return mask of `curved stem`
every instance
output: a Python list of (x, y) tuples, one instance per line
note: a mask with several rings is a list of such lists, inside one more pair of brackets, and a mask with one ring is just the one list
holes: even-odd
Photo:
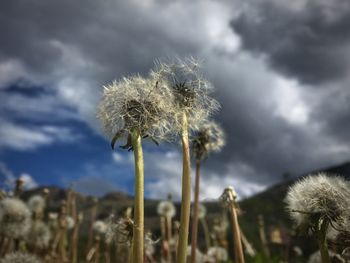
[(135, 170), (135, 186), (134, 209), (134, 217), (133, 240), (133, 263), (143, 263), (144, 257), (144, 171), (143, 154), (141, 142), (141, 137), (138, 131), (134, 130), (131, 134), (132, 140), (132, 144), (134, 152)]
[(182, 191), (181, 214), (179, 236), (179, 240), (177, 250), (177, 263), (186, 263), (187, 253), (188, 236), (189, 228), (190, 211), (191, 199), (191, 187), (190, 164), (189, 142), (188, 135), (188, 122), (186, 113), (184, 111), (182, 121), (182, 139), (183, 161)]
[(195, 184), (194, 199), (193, 210), (192, 227), (191, 231), (192, 235), (191, 240), (191, 263), (195, 263), (196, 261), (196, 252), (197, 244), (198, 224), (199, 203), (199, 199), (200, 179), (200, 160), (196, 159), (196, 167)]

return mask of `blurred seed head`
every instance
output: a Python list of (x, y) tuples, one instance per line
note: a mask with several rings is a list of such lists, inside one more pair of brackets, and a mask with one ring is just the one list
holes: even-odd
[(4, 258), (0, 260), (0, 263), (42, 263), (42, 261), (34, 255), (28, 253), (20, 252), (14, 252), (16, 253), (7, 254)]
[[(197, 247), (196, 250), (196, 262), (201, 263), (207, 262), (206, 261), (206, 257)], [(187, 248), (187, 255), (188, 259), (187, 262), (190, 262), (191, 252), (191, 246), (190, 244)]]
[(217, 262), (226, 262), (228, 259), (228, 254), (226, 249), (222, 247), (217, 246), (213, 246), (208, 249), (207, 256), (207, 261), (210, 262), (216, 263)]
[(216, 152), (220, 151), (225, 144), (225, 136), (222, 128), (216, 123), (212, 121), (208, 121), (203, 124), (195, 134), (192, 139), (192, 150), (196, 159), (201, 160), (205, 158), (210, 152)]
[(209, 96), (212, 90), (212, 84), (204, 78), (200, 71), (200, 63), (196, 60), (192, 58), (188, 58), (183, 60), (179, 59), (169, 63), (158, 61), (157, 60), (155, 69), (150, 73), (153, 77), (166, 85), (172, 92), (174, 99), (174, 104), (175, 114), (173, 117), (173, 129), (177, 128), (180, 132), (181, 128), (182, 111), (186, 111), (189, 122), (189, 128), (196, 131), (204, 121), (214, 112), (219, 109), (219, 103)]
[(237, 194), (233, 187), (232, 186), (228, 186), (230, 187), (225, 188), (223, 193), (220, 197), (219, 199), (224, 206), (228, 206), (232, 204), (235, 204), (237, 196)]
[(26, 242), (30, 245), (37, 248), (42, 249), (48, 248), (51, 237), (51, 233), (49, 227), (42, 221), (34, 221), (26, 237)]
[(292, 218), (298, 226), (306, 225), (311, 227), (316, 224), (321, 219), (328, 220), (330, 223), (339, 225), (343, 224), (346, 219), (346, 213), (350, 206), (350, 183), (342, 178), (336, 176), (328, 175), (324, 173), (318, 173), (320, 174), (308, 176), (300, 180), (290, 187), (285, 200), (287, 205), (287, 208)]
[(106, 242), (109, 243), (113, 242), (126, 244), (130, 246), (132, 241), (133, 235), (133, 229), (134, 223), (132, 219), (128, 218), (121, 218), (118, 220), (114, 220), (116, 219), (112, 216), (111, 216), (108, 221), (107, 225), (106, 234)]
[(205, 218), (206, 214), (207, 214), (207, 210), (205, 206), (202, 204), (199, 205), (198, 218), (201, 219)]
[(34, 213), (42, 213), (44, 211), (45, 207), (45, 200), (42, 196), (38, 195), (35, 195), (31, 197), (30, 198), (27, 202), (29, 209)]
[(107, 230), (107, 226), (105, 222), (101, 220), (98, 220), (93, 223), (93, 228), (94, 232), (98, 235), (103, 235), (105, 234)]
[(148, 232), (145, 233), (145, 238), (144, 242), (145, 250), (145, 254), (152, 257), (155, 252), (155, 244), (160, 240), (154, 240), (152, 237), (152, 233), (148, 231)]
[(164, 216), (172, 218), (176, 215), (176, 209), (173, 203), (173, 202), (166, 200), (168, 201), (163, 201), (159, 202), (158, 206), (157, 207), (157, 211), (160, 216)]
[(74, 219), (70, 216), (66, 216), (65, 220), (66, 226), (67, 229), (70, 230), (74, 228), (75, 224), (75, 223)]
[(23, 238), (27, 233), (30, 227), (31, 223), (31, 213), (25, 203), (20, 200), (16, 198), (6, 198), (0, 201), (0, 233), (5, 236), (10, 237), (15, 239), (19, 238)]
[(146, 78), (136, 75), (113, 83), (104, 87), (102, 99), (99, 105), (97, 115), (101, 122), (104, 130), (111, 138), (115, 136), (120, 137), (129, 133), (135, 129), (139, 131), (142, 136), (149, 136), (156, 139), (166, 139), (169, 133), (172, 129), (169, 120), (172, 115), (172, 92), (158, 80), (154, 78)]

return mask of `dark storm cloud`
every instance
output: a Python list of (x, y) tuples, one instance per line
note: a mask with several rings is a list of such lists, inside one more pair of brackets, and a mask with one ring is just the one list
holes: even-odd
[[(272, 66), (277, 70), (285, 74), (297, 78), (305, 83), (318, 84), (331, 80), (337, 79), (349, 72), (349, 54), (350, 34), (349, 28), (350, 22), (350, 1), (339, 0), (330, 2), (321, 0), (315, 1), (282, 1), (266, 0), (264, 1), (250, 1), (248, 5), (237, 18), (233, 19), (231, 23), (232, 28), (241, 36), (244, 48), (258, 53), (262, 53), (267, 55)], [(299, 7), (295, 6), (299, 2)]]
[[(350, 22), (346, 3), (342, 11), (324, 14), (315, 1), (298, 10), (291, 10), (287, 1), (244, 2), (239, 16), (230, 22), (234, 14), (224, 13), (232, 9), (228, 1), (177, 1), (160, 4), (155, 1), (72, 1), (68, 0), (58, 1), (15, 1), (0, 1), (0, 66), (7, 61), (18, 61), (23, 68), (18, 67), (34, 80), (43, 79), (51, 91), (39, 101), (25, 99), (22, 93), (8, 98), (6, 113), (10, 109), (13, 115), (25, 115), (34, 104), (43, 104), (47, 114), (63, 115), (66, 119), (76, 117), (66, 114), (66, 106), (70, 111), (73, 107), (97, 131), (97, 125), (90, 119), (95, 119), (95, 108), (102, 84), (122, 76), (138, 72), (147, 74), (156, 58), (190, 55), (204, 59), (204, 69), (217, 90), (215, 94), (222, 105), (222, 110), (216, 116), (226, 130), (228, 142), (222, 153), (211, 155), (204, 165), (207, 178), (218, 176), (231, 178), (235, 176), (264, 185), (280, 179), (282, 172), (298, 173), (339, 162), (347, 158), (336, 149), (331, 153), (329, 145), (345, 145), (345, 153), (350, 152), (346, 141), (349, 128), (337, 129), (340, 123), (350, 119), (347, 102), (349, 97), (340, 98), (347, 86), (342, 82), (338, 91), (329, 97), (327, 92), (334, 86), (322, 84), (344, 75), (348, 68), (346, 51), (350, 33), (345, 35), (345, 24)], [(327, 89), (318, 89), (311, 103), (302, 96), (308, 92), (304, 86), (281, 87), (280, 79), (286, 80), (279, 72), (298, 78), (303, 83), (318, 84)], [(293, 108), (300, 100), (307, 109), (304, 117), (291, 117)], [(260, 57), (254, 56), (254, 52), (266, 54), (276, 72), (270, 69)], [(242, 38), (244, 51), (235, 47), (236, 31)], [(289, 89), (301, 95), (289, 102)], [(172, 170), (177, 171), (179, 163), (171, 163)], [(277, 108), (286, 104), (286, 113)], [(168, 167), (164, 167), (164, 173), (168, 172)], [(287, 89), (283, 94), (276, 92)], [(286, 5), (276, 5), (282, 2)]]
[(88, 58), (94, 65), (88, 72), (80, 72), (80, 74), (87, 74), (100, 81), (107, 81), (117, 77), (121, 74), (129, 74), (133, 72), (145, 73), (152, 65), (155, 57), (188, 54), (194, 52), (194, 46), (189, 43), (172, 39), (171, 34), (167, 34), (166, 28), (151, 18), (157, 14), (150, 14), (142, 12), (126, 2), (104, 1), (86, 1), (82, 2), (76, 1), (44, 1), (1, 1), (0, 6), (1, 21), (0, 25), (1, 42), (0, 59), (19, 59), (31, 73), (51, 74), (57, 69), (58, 63), (64, 58), (58, 42), (73, 48), (77, 48), (81, 55)]

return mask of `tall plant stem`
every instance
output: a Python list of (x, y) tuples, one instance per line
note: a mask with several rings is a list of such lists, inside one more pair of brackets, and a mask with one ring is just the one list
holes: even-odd
[(192, 232), (191, 239), (191, 263), (195, 263), (196, 261), (196, 252), (197, 244), (198, 224), (199, 203), (200, 178), (200, 160), (196, 159), (196, 165), (195, 186), (194, 197), (193, 212), (192, 225), (191, 234)]
[(142, 146), (140, 133), (137, 130), (133, 130), (131, 135), (132, 139), (132, 144), (134, 152), (135, 170), (135, 186), (134, 209), (134, 216), (133, 239), (133, 263), (143, 263), (144, 259), (144, 166)]
[(327, 243), (326, 236), (326, 234), (328, 226), (328, 222), (325, 220), (322, 221), (320, 229), (318, 232), (318, 240), (322, 263), (328, 263), (332, 262), (330, 260)]
[(171, 217), (167, 215), (166, 218), (166, 234), (167, 232), (166, 238), (168, 245), (168, 254), (167, 261), (171, 263), (172, 261), (172, 251), (170, 243), (171, 243), (172, 239), (172, 219)]
[(241, 240), (240, 227), (239, 228), (237, 213), (236, 208), (234, 203), (232, 202), (230, 205), (233, 233), (234, 244), (235, 248), (234, 247), (235, 255), (235, 262), (239, 263), (243, 263), (245, 262), (243, 254), (242, 244)]
[(177, 263), (186, 263), (189, 226), (190, 215), (191, 195), (191, 187), (190, 164), (189, 142), (188, 133), (188, 121), (186, 113), (184, 111), (182, 119), (182, 139), (183, 161), (182, 191), (181, 214), (179, 236), (179, 240), (177, 250)]

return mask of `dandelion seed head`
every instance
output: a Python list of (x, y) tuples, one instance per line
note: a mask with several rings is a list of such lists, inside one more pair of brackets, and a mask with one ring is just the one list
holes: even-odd
[(45, 207), (45, 200), (42, 196), (38, 195), (34, 195), (29, 199), (27, 203), (30, 210), (35, 213), (39, 212), (39, 213), (44, 211)]
[(0, 260), (0, 263), (42, 263), (42, 261), (34, 255), (28, 253), (20, 252), (14, 252), (16, 253), (7, 254), (4, 258)]
[(224, 206), (228, 206), (232, 204), (235, 204), (235, 201), (237, 197), (237, 193), (236, 192), (232, 186), (228, 186), (230, 187), (225, 188), (223, 193), (222, 194), (219, 198), (219, 199)]
[(16, 198), (6, 198), (0, 201), (0, 234), (17, 239), (18, 238), (23, 238), (27, 233), (30, 227), (31, 221), (31, 213), (25, 203), (20, 200)]
[(93, 228), (94, 232), (98, 235), (103, 235), (105, 234), (107, 230), (107, 226), (105, 222), (101, 220), (98, 220), (93, 223)]
[(220, 151), (225, 144), (225, 135), (222, 128), (216, 123), (212, 121), (208, 121), (203, 124), (195, 134), (192, 139), (192, 149), (195, 156), (197, 160), (201, 160), (207, 156), (211, 152), (216, 152)]
[(300, 180), (290, 187), (285, 200), (289, 212), (293, 220), (299, 225), (309, 222), (311, 218), (324, 218), (328, 220), (332, 223), (341, 224), (344, 222), (346, 212), (350, 206), (350, 183), (343, 178), (323, 173), (320, 173), (316, 175), (310, 175)]
[(119, 220), (115, 220), (114, 217), (110, 217), (107, 224), (106, 235), (105, 235), (107, 244), (108, 243), (114, 242), (118, 243), (122, 243), (126, 244), (130, 247), (133, 236), (133, 231), (134, 221), (129, 218), (120, 218)]
[(181, 130), (181, 125), (182, 115), (185, 110), (189, 121), (189, 128), (192, 130), (197, 130), (200, 126), (211, 114), (219, 109), (219, 103), (214, 99), (210, 97), (210, 93), (212, 92), (213, 88), (212, 84), (204, 78), (200, 71), (200, 63), (196, 60), (192, 58), (188, 58), (183, 60), (179, 59), (169, 63), (158, 61), (156, 63), (156, 68), (150, 73), (154, 78), (160, 80), (172, 91), (174, 99), (173, 105), (175, 110), (173, 118), (173, 129)]
[(65, 221), (67, 229), (70, 230), (74, 228), (75, 224), (75, 223), (74, 219), (70, 216), (66, 216)]
[(124, 78), (118, 82), (116, 81), (109, 85), (105, 86), (101, 102), (100, 102), (97, 115), (101, 122), (104, 130), (108, 136), (112, 137), (119, 133), (119, 137), (129, 134), (135, 129), (139, 131), (142, 136), (149, 136), (156, 139), (167, 139), (168, 135), (171, 130), (171, 125), (169, 121), (172, 115), (172, 92), (164, 86), (161, 81), (153, 78), (146, 78), (136, 75), (128, 78)]
[(202, 204), (199, 205), (198, 218), (201, 219), (202, 219), (206, 217), (207, 211), (206, 207)]
[(37, 248), (42, 249), (48, 248), (51, 237), (51, 233), (49, 227), (42, 221), (34, 221), (26, 237), (26, 242), (30, 245)]
[(148, 231), (148, 232), (145, 233), (144, 245), (145, 247), (145, 254), (149, 256), (152, 256), (155, 252), (155, 244), (160, 240), (154, 240), (152, 237), (152, 233)]
[(222, 247), (217, 246), (213, 246), (208, 249), (207, 256), (208, 257), (207, 260), (209, 262), (226, 262), (228, 259), (228, 254), (226, 249)]
[(157, 207), (157, 211), (160, 216), (166, 216), (172, 218), (176, 215), (176, 209), (173, 203), (173, 202), (166, 200), (167, 201), (163, 201), (159, 202), (158, 206)]

